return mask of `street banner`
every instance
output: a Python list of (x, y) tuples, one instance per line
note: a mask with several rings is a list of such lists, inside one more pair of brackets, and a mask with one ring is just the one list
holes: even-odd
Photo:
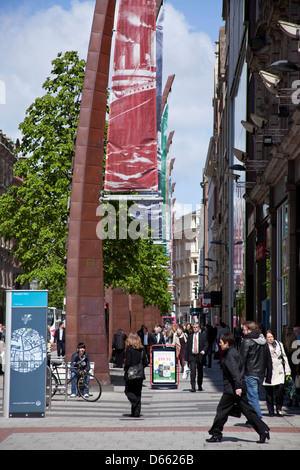
[(179, 381), (179, 367), (178, 363), (179, 359), (179, 354), (178, 347), (174, 345), (166, 345), (160, 344), (151, 346), (150, 351), (150, 383), (152, 388), (177, 388)]
[(157, 154), (156, 88), (156, 0), (120, 0), (115, 45), (108, 126), (107, 147), (104, 190), (113, 192), (144, 191), (158, 191)]
[(157, 130), (160, 131), (161, 129), (161, 118), (162, 96), (162, 83), (163, 61), (163, 36), (164, 14), (164, 6), (162, 6), (157, 20), (156, 31), (156, 90), (157, 108), (156, 112), (157, 118)]
[(4, 417), (44, 417), (46, 404), (47, 328), (47, 313), (48, 295), (47, 291), (6, 291), (6, 350), (4, 396)]

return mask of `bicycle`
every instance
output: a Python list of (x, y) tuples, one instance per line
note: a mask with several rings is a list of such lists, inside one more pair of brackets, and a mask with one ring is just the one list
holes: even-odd
[(72, 380), (76, 381), (76, 388), (78, 395), (86, 401), (90, 402), (94, 402), (98, 400), (101, 396), (102, 392), (102, 388), (100, 383), (98, 379), (92, 374), (88, 372), (84, 371), (83, 366), (79, 367), (77, 372), (75, 376), (67, 380), (67, 384), (62, 383), (61, 377), (59, 371), (59, 367), (60, 363), (52, 362), (52, 368), (48, 367), (49, 370), (48, 373), (51, 374), (51, 398), (56, 394), (58, 390), (63, 389), (70, 384)]

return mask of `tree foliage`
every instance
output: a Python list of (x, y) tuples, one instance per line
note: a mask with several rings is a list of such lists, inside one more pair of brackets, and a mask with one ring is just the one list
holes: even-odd
[(24, 273), (16, 279), (23, 284), (38, 278), (41, 288), (49, 289), (49, 305), (62, 307), (65, 294), (66, 276), (65, 268), (66, 258), (66, 239), (68, 227), (68, 199), (70, 195), (70, 183), (72, 175), (72, 159), (75, 153), (75, 145), (85, 68), (85, 61), (79, 60), (77, 52), (68, 52), (63, 56), (60, 52), (52, 64), (51, 77), (48, 77), (43, 85), (46, 94), (36, 99), (26, 112), (26, 117), (19, 127), (24, 137), (18, 150), (19, 158), (14, 167), (15, 174), (24, 180), (21, 186), (12, 186), (0, 199), (1, 235), (16, 241), (13, 250), (16, 259), (21, 263)]
[[(85, 61), (79, 59), (77, 52), (59, 53), (52, 65), (51, 77), (46, 78), (43, 88), (46, 92), (44, 96), (38, 97), (28, 109), (24, 120), (19, 127), (24, 137), (18, 150), (19, 157), (14, 167), (15, 175), (23, 179), (21, 186), (12, 186), (0, 199), (0, 235), (16, 241), (12, 250), (16, 259), (20, 262), (23, 272), (16, 280), (22, 284), (28, 281), (38, 280), (41, 288), (49, 290), (49, 305), (62, 308), (66, 284), (66, 241), (68, 230), (68, 201), (70, 197), (70, 184), (72, 177), (72, 161), (74, 157), (81, 98), (85, 69)], [(122, 240), (118, 239), (103, 241), (104, 281), (106, 287), (122, 287), (129, 293), (136, 293), (142, 295), (145, 305), (158, 305), (162, 313), (169, 312), (171, 305), (170, 295), (167, 291), (168, 284), (166, 268), (162, 268), (167, 261), (162, 248), (154, 245), (150, 239)]]
[[(103, 259), (104, 281), (105, 287), (122, 287), (123, 290), (131, 294), (138, 294), (143, 298), (144, 306), (152, 305), (157, 306), (162, 314), (166, 314), (170, 312), (171, 308), (171, 295), (168, 291), (168, 273), (166, 267), (169, 262), (169, 258), (165, 255), (163, 246), (154, 244), (147, 229), (145, 237), (141, 236), (145, 233), (143, 227), (137, 228), (136, 233), (141, 235), (136, 238), (130, 237), (128, 233), (124, 234), (124, 229), (120, 237), (119, 213), (122, 202), (119, 203), (109, 204), (109, 207), (114, 206), (116, 216), (112, 222), (115, 233), (115, 238), (110, 237), (104, 238), (102, 242), (103, 250)], [(130, 204), (123, 202), (122, 214), (127, 213), (127, 220), (122, 222), (124, 226), (128, 228), (133, 220), (130, 216)], [(106, 216), (105, 205), (102, 214)], [(103, 227), (104, 232), (107, 227)], [(121, 238), (126, 234), (126, 238)], [(107, 217), (103, 217), (103, 221)]]

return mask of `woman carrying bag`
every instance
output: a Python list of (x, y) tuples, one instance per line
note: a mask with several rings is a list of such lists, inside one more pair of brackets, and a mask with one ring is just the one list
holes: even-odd
[(141, 397), (143, 381), (145, 378), (144, 369), (148, 364), (148, 359), (141, 342), (141, 339), (137, 333), (130, 333), (127, 339), (127, 344), (124, 370), (125, 390), (125, 394), (131, 404), (131, 417), (139, 417), (141, 412)]
[(272, 361), (272, 376), (270, 384), (263, 383), (266, 395), (266, 402), (269, 414), (269, 416), (274, 416), (274, 393), (275, 395), (275, 406), (277, 415), (283, 416), (282, 408), (284, 396), (284, 390), (285, 378), (291, 374), (290, 368), (283, 344), (279, 341), (275, 341), (273, 333), (269, 329), (266, 333), (266, 339), (268, 343)]

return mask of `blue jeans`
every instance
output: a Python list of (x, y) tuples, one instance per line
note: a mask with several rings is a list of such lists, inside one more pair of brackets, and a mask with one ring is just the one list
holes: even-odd
[(252, 376), (244, 376), (247, 388), (247, 395), (248, 401), (250, 404), (254, 409), (259, 417), (262, 418), (262, 415), (259, 403), (259, 389), (263, 381), (263, 378)]
[[(76, 384), (76, 372), (73, 372), (72, 370), (71, 375), (72, 380), (71, 383), (71, 394), (77, 395)], [(90, 378), (87, 374), (86, 379), (86, 381), (85, 382), (87, 387), (85, 388), (84, 393), (87, 394), (88, 394), (88, 387), (90, 379)]]

